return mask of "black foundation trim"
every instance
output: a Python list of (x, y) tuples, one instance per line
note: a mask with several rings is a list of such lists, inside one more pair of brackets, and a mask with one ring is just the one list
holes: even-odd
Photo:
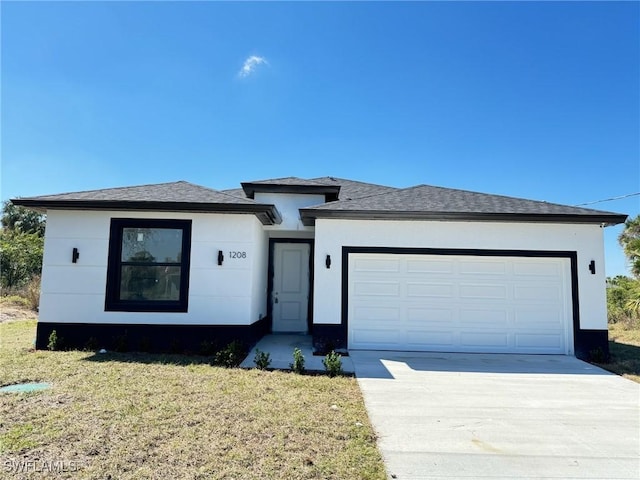
[(580, 330), (579, 292), (578, 285), (577, 252), (573, 251), (506, 250), (476, 249), (408, 248), (378, 247), (342, 246), (342, 275), (341, 332), (344, 337), (344, 344), (348, 348), (348, 296), (349, 274), (349, 255), (358, 253), (389, 254), (408, 255), (406, 254), (421, 255), (481, 256), (504, 257), (566, 258), (570, 260), (571, 293), (572, 303), (573, 340), (575, 356), (581, 359), (588, 359), (592, 352), (599, 348), (608, 357), (608, 351), (607, 330)]
[(201, 353), (204, 347), (220, 350), (233, 341), (238, 341), (248, 348), (253, 347), (259, 339), (269, 332), (269, 321), (267, 317), (251, 325), (184, 325), (73, 323), (47, 323), (41, 322), (37, 323), (36, 349), (47, 349), (50, 334), (55, 329), (58, 339), (62, 339), (62, 349), (85, 349), (94, 350), (103, 348), (107, 350), (140, 351), (159, 353)]
[[(314, 239), (286, 238), (269, 238), (269, 245), (268, 268), (267, 307), (267, 317), (272, 320), (273, 305), (274, 269), (274, 251), (276, 243), (290, 244), (299, 243), (304, 243), (309, 244), (310, 248), (309, 255), (309, 295), (307, 313), (307, 331), (311, 334), (314, 327), (313, 322), (313, 300), (314, 256)], [(270, 319), (269, 332), (274, 328)]]

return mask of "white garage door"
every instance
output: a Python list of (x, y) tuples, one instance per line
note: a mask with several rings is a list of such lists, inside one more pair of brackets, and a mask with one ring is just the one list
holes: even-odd
[(468, 352), (573, 354), (570, 262), (568, 258), (503, 257), (441, 255), (370, 254), (350, 253), (349, 258), (348, 313), (349, 349)]

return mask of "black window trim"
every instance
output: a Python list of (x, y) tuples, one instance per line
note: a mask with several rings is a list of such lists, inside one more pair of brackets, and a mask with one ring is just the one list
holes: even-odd
[[(173, 312), (184, 313), (188, 311), (188, 303), (190, 260), (192, 220), (134, 218), (111, 218), (105, 301), (105, 311), (136, 312)], [(180, 291), (179, 300), (175, 301), (123, 300), (119, 299), (121, 269), (121, 262), (122, 236), (124, 228), (162, 228), (183, 229), (182, 246)]]

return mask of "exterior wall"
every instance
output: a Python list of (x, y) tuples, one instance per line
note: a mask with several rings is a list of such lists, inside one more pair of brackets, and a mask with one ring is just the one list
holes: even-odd
[[(252, 215), (154, 212), (92, 211), (54, 211), (48, 211), (45, 243), (39, 323), (56, 323), (194, 325), (251, 325), (265, 315), (266, 253), (267, 248), (261, 223)], [(105, 297), (110, 218), (163, 218), (192, 220), (192, 238), (188, 313), (131, 312), (105, 312)], [(76, 264), (71, 263), (71, 251), (77, 247), (81, 256)], [(222, 267), (217, 264), (218, 249), (225, 253)], [(230, 251), (247, 253), (244, 258), (231, 258)]]
[(265, 226), (264, 229), (271, 232), (282, 231), (297, 232), (312, 232), (315, 228), (305, 226), (301, 223), (299, 209), (326, 203), (324, 195), (291, 194), (281, 193), (265, 193), (255, 192), (255, 202), (275, 205), (282, 217), (282, 221), (279, 225)]
[[(353, 246), (480, 249), (577, 251), (578, 290), (580, 318), (580, 328), (586, 330), (607, 330), (603, 235), (602, 230), (598, 225), (467, 222), (437, 222), (317, 219), (316, 224), (315, 246), (314, 323), (325, 325), (337, 325), (341, 323), (342, 272), (342, 246)], [(592, 275), (588, 268), (590, 261), (595, 260), (596, 274)], [(326, 255), (330, 255), (332, 260), (331, 269), (325, 267)]]
[(251, 318), (254, 322), (265, 318), (267, 314), (267, 280), (268, 260), (269, 250), (267, 234), (265, 233), (262, 225), (256, 222), (254, 226), (254, 233), (255, 243), (252, 258), (252, 291)]

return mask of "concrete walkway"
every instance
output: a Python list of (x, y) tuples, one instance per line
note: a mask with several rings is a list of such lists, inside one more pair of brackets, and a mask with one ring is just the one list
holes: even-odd
[(571, 357), (561, 356), (413, 353), (352, 351), (351, 356), (369, 415), (379, 437), (378, 441), (390, 478), (404, 479), (640, 479), (640, 385)]
[[(312, 337), (308, 335), (271, 334), (263, 337), (240, 365), (241, 368), (255, 368), (254, 358), (257, 350), (269, 353), (271, 361), (270, 368), (275, 369), (286, 370), (290, 369), (290, 365), (293, 361), (293, 352), (295, 348), (300, 348), (305, 358), (305, 367), (307, 371), (314, 372), (314, 371), (325, 372), (325, 368), (322, 362), (325, 356), (314, 356), (312, 349)], [(354, 368), (352, 360), (347, 356), (343, 356), (342, 360), (343, 372), (353, 374)]]

